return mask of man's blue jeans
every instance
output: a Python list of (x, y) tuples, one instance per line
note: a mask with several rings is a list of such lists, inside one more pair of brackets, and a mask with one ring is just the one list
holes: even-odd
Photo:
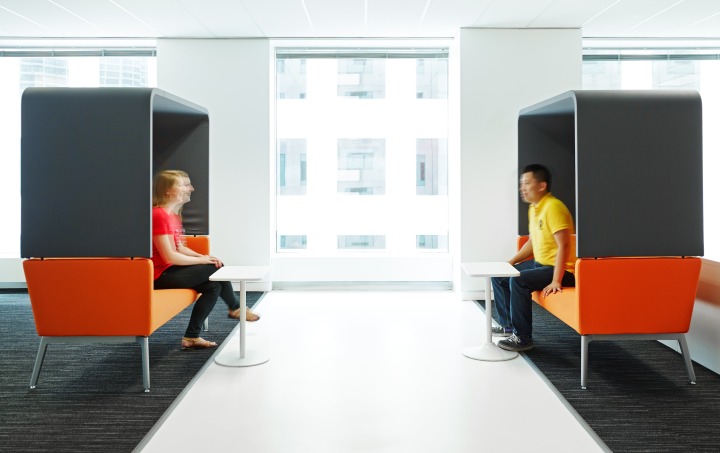
[[(552, 282), (554, 267), (539, 264), (533, 260), (529, 260), (513, 265), (521, 274), (517, 277), (495, 277), (491, 278), (494, 295), (494, 306), (497, 310), (498, 322), (502, 327), (512, 327), (514, 334), (524, 340), (532, 338), (532, 292), (543, 289)], [(562, 287), (575, 287), (575, 279), (573, 274), (565, 271), (562, 281)]]

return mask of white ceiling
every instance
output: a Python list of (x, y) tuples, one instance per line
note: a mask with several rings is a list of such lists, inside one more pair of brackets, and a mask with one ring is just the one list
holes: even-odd
[(454, 37), (461, 27), (520, 28), (582, 28), (584, 37), (659, 38), (720, 38), (720, 1), (716, 0), (0, 0), (0, 38), (227, 38), (231, 37), (308, 38), (384, 37), (389, 38)]

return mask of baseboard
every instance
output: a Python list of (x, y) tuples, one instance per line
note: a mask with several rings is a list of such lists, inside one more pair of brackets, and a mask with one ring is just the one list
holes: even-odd
[[(260, 281), (256, 282), (246, 282), (246, 291), (263, 292), (270, 292), (273, 288), (273, 282), (267, 281)], [(239, 283), (232, 283), (237, 291), (239, 288)]]
[(274, 281), (272, 284), (272, 290), (356, 290), (360, 291), (369, 290), (387, 290), (391, 291), (398, 290), (449, 290), (453, 288), (451, 282), (418, 282), (414, 281), (402, 282), (388, 281), (390, 282), (376, 281), (368, 281), (354, 282), (350, 281), (304, 282), (280, 282)]
[(461, 300), (485, 300), (485, 291), (483, 290), (474, 290), (472, 291), (465, 291), (461, 292)]

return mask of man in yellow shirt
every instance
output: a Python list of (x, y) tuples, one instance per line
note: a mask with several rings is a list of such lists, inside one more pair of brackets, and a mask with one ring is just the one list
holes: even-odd
[(546, 295), (561, 292), (563, 287), (575, 287), (574, 264), (577, 258), (571, 250), (571, 236), (574, 232), (573, 218), (566, 206), (550, 192), (551, 184), (551, 174), (547, 168), (538, 164), (532, 164), (524, 168), (520, 181), (520, 191), (523, 201), (530, 204), (528, 213), (530, 238), (508, 262), (521, 272), (518, 277), (495, 277), (492, 281), (499, 326), (493, 328), (493, 335), (509, 337), (498, 342), (498, 346), (504, 349), (514, 351), (525, 351), (533, 348), (532, 331), (532, 292), (540, 290)]

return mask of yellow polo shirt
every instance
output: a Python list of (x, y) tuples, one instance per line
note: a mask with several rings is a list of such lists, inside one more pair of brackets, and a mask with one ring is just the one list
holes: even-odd
[[(567, 229), (571, 234), (575, 233), (573, 220), (568, 208), (558, 199), (548, 192), (536, 205), (530, 204), (528, 213), (529, 221), (529, 231), (533, 249), (534, 260), (540, 264), (554, 266), (558, 250), (558, 246), (554, 236), (556, 232)], [(572, 246), (564, 269), (569, 272), (574, 273), (574, 267), (576, 259), (575, 251)]]

